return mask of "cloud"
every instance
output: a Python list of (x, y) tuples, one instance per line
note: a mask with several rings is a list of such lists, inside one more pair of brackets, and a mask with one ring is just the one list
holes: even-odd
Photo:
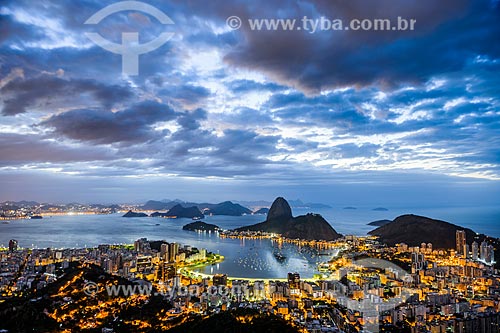
[(133, 143), (139, 143), (157, 139), (163, 135), (165, 131), (155, 131), (151, 126), (158, 122), (174, 120), (178, 115), (166, 105), (150, 101), (138, 103), (129, 108), (122, 111), (114, 112), (101, 109), (82, 109), (74, 110), (51, 116), (50, 118), (40, 123), (39, 126), (46, 127), (53, 130), (52, 135), (61, 136), (79, 141), (84, 141), (102, 144), (120, 143), (124, 142)]
[(108, 85), (93, 80), (83, 79), (66, 79), (48, 74), (44, 74), (31, 78), (21, 78), (10, 81), (1, 88), (3, 106), (1, 112), (5, 116), (11, 116), (26, 112), (31, 109), (53, 110), (58, 107), (65, 106), (72, 102), (78, 102), (85, 103), (90, 98), (92, 104), (97, 103), (103, 107), (110, 108), (117, 103), (121, 103), (133, 96), (132, 90), (128, 86)]
[[(500, 19), (499, 7), (491, 8), (491, 1), (418, 1), (407, 2), (381, 1), (371, 4), (361, 1), (319, 1), (311, 3), (310, 13), (306, 12), (299, 6), (292, 6), (280, 13), (279, 17), (301, 17), (306, 14), (315, 18), (322, 16), (330, 18), (387, 18), (394, 19), (398, 16), (417, 19), (417, 29), (413, 32), (376, 31), (360, 32), (325, 31), (314, 34), (302, 31), (276, 32), (252, 31), (244, 24), (241, 42), (226, 55), (225, 60), (232, 65), (249, 69), (262, 71), (281, 84), (296, 87), (308, 93), (315, 93), (335, 87), (364, 86), (375, 84), (382, 86), (397, 86), (401, 84), (422, 83), (435, 75), (462, 69), (470, 59), (479, 54), (497, 58), (500, 54), (498, 43), (493, 42), (500, 32), (500, 28), (496, 23)], [(276, 17), (276, 7), (265, 6), (257, 10), (243, 10), (243, 21), (249, 18)]]
[[(189, 179), (200, 184), (202, 178), (254, 183), (252, 190), (266, 183), (270, 192), (274, 186), (295, 186), (296, 193), (314, 183), (317, 190), (326, 184), (334, 186), (337, 182), (367, 184), (402, 184), (414, 180), (408, 174), (415, 173), (430, 182), (438, 178), (444, 183), (456, 181), (457, 177), (500, 179), (499, 125), (500, 49), (497, 42), (499, 5), (489, 1), (340, 1), (270, 1), (149, 2), (173, 18), (175, 37), (159, 49), (140, 57), (138, 77), (121, 77), (121, 58), (88, 42), (83, 33), (89, 31), (99, 32), (106, 38), (119, 43), (121, 31), (139, 31), (142, 43), (153, 39), (166, 29), (153, 18), (130, 12), (117, 14), (92, 27), (82, 24), (89, 16), (113, 1), (36, 2), (20, 0), (7, 2), (0, 12), (0, 90), (2, 170), (21, 165), (35, 172), (78, 175), (82, 179), (142, 179), (152, 185), (158, 179)], [(245, 23), (247, 18), (321, 18), (417, 18), (417, 30), (413, 32), (281, 32), (249, 31), (247, 23), (238, 31), (229, 31), (224, 20), (231, 15), (239, 15)]]
[(68, 146), (37, 135), (24, 135), (9, 133), (0, 133), (0, 166), (33, 165), (46, 163), (53, 164), (61, 164), (79, 162), (104, 161), (116, 158), (109, 150), (78, 146)]

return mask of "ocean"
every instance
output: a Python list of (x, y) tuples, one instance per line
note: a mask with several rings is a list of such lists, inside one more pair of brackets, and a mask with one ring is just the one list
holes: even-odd
[[(182, 230), (182, 226), (193, 221), (186, 219), (138, 218), (123, 218), (120, 213), (110, 215), (75, 215), (46, 217), (40, 220), (13, 220), (8, 224), (0, 224), (0, 246), (7, 247), (9, 239), (16, 239), (21, 247), (44, 248), (90, 247), (102, 244), (130, 244), (139, 238), (145, 237), (151, 240), (164, 240), (206, 249), (225, 256), (224, 262), (214, 266), (209, 266), (199, 270), (204, 273), (225, 273), (232, 277), (271, 278), (285, 278), (287, 272), (298, 272), (304, 277), (311, 277), (316, 271), (318, 263), (336, 254), (336, 250), (318, 252), (314, 249), (297, 247), (291, 244), (283, 244), (281, 248), (269, 239), (257, 240), (223, 239), (212, 233), (199, 233)], [(387, 207), (389, 211), (374, 211), (372, 207), (358, 207), (354, 211), (337, 207), (326, 209), (293, 209), (294, 216), (311, 212), (322, 214), (340, 234), (364, 235), (375, 227), (367, 226), (368, 222), (383, 219), (393, 219), (400, 215), (410, 213), (448, 221), (494, 237), (500, 237), (500, 206), (482, 207), (416, 208), (410, 209)], [(249, 215), (240, 217), (222, 216), (205, 217), (204, 222), (216, 224), (224, 229), (230, 229), (263, 221), (266, 217), (262, 215)], [(278, 261), (274, 254), (278, 253), (287, 259)]]

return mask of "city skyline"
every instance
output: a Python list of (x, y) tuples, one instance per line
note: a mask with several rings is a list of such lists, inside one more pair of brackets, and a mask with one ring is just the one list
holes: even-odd
[(71, 0), (4, 0), (0, 5), (0, 332), (202, 332), (415, 333), (500, 333), (500, 0), (254, 0)]
[[(131, 11), (115, 14), (93, 26), (83, 23), (113, 1), (55, 2), (7, 1), (1, 5), (0, 128), (0, 200), (34, 200), (44, 202), (142, 202), (152, 199), (178, 198), (192, 201), (267, 200), (280, 196), (330, 204), (367, 204), (470, 205), (494, 204), (500, 195), (499, 72), (498, 24), (500, 8), (498, 1), (425, 1), (397, 7), (387, 0), (372, 6), (363, 1), (329, 3), (281, 1), (273, 4), (213, 2), (209, 4), (153, 1), (146, 2), (168, 15), (175, 24), (165, 26), (147, 14)], [(270, 18), (283, 19), (374, 19), (381, 12), (391, 21), (399, 17), (417, 20), (413, 31), (255, 31), (250, 28), (248, 19)], [(151, 41), (164, 31), (174, 33), (173, 38), (155, 50), (140, 56), (138, 76), (122, 76), (122, 56), (108, 52), (91, 41), (85, 34), (94, 31), (117, 43), (123, 31), (139, 33), (141, 42)], [(243, 25), (234, 31), (226, 19), (233, 16), (241, 18)]]

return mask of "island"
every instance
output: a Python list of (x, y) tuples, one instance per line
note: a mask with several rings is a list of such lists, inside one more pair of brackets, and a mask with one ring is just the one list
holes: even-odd
[[(155, 210), (157, 211), (168, 210), (169, 213), (172, 209), (180, 210), (179, 206), (186, 208), (190, 208), (195, 207), (202, 213), (213, 215), (241, 216), (246, 214), (250, 214), (253, 212), (251, 210), (241, 205), (230, 201), (226, 201), (219, 203), (215, 204), (211, 203), (203, 203), (187, 202), (179, 200), (169, 201), (162, 201), (148, 200), (144, 205), (139, 208), (143, 210)], [(157, 213), (160, 214), (165, 214), (163, 213)], [(163, 215), (166, 216), (171, 216), (169, 215)]]
[(289, 205), (294, 208), (316, 209), (326, 209), (333, 208), (330, 206), (325, 204), (319, 203), (305, 203), (301, 201), (303, 200), (297, 199), (295, 200), (289, 200)]
[(375, 211), (388, 211), (389, 209), (382, 207), (378, 207), (371, 210)]
[(255, 215), (264, 215), (268, 214), (269, 210), (269, 208), (264, 208), (266, 207), (262, 208), (261, 208), (254, 212), (252, 213)]
[(238, 204), (236, 204), (230, 201), (226, 201), (218, 204), (212, 205), (207, 205), (207, 207), (204, 211), (209, 214), (216, 215), (239, 216), (247, 214), (251, 214), (252, 212), (251, 210)]
[(180, 204), (178, 204), (169, 209), (167, 213), (162, 213), (156, 212), (150, 215), (153, 217), (157, 217), (178, 218), (195, 218), (199, 219), (204, 217), (204, 215), (196, 206), (188, 207), (184, 207)]
[(293, 217), (290, 205), (284, 198), (278, 197), (273, 203), (267, 215), (266, 221), (252, 225), (239, 228), (235, 230), (239, 232), (250, 231), (259, 231), (280, 234), (284, 237), (292, 239), (317, 240), (324, 240), (328, 241), (337, 239), (342, 237), (321, 215), (310, 213), (301, 216)]
[(356, 207), (348, 206), (349, 207), (345, 207), (342, 209), (347, 210), (356, 210), (357, 208)]
[(222, 230), (217, 225), (206, 223), (202, 221), (196, 221), (198, 222), (194, 222), (184, 225), (182, 229), (184, 230), (191, 231), (215, 231)]
[(148, 215), (144, 213), (138, 212), (134, 212), (131, 210), (130, 209), (127, 213), (122, 216), (123, 217), (131, 218), (136, 217), (148, 217)]
[(380, 220), (377, 220), (369, 223), (366, 225), (375, 226), (379, 226), (377, 227), (383, 226), (387, 224), (392, 222), (392, 220), (384, 219)]

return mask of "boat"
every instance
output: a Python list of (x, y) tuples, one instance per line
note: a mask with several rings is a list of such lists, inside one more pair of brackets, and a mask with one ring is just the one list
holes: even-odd
[(275, 257), (278, 262), (283, 263), (286, 259), (287, 258), (280, 253), (278, 252), (273, 252), (273, 256)]
[(10, 224), (10, 221), (3, 221), (2, 224)]
[(43, 216), (39, 215), (34, 215), (29, 218), (31, 219), (43, 219)]

